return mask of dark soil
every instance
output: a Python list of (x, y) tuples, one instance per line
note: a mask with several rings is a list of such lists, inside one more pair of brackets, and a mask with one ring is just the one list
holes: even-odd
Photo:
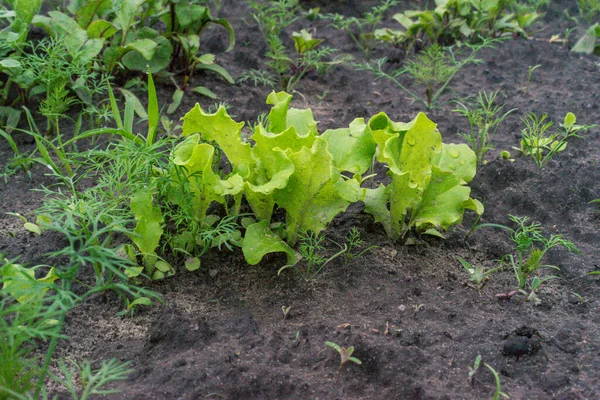
[[(445, 142), (462, 142), (457, 132), (468, 128), (467, 120), (452, 112), (451, 100), (497, 89), (507, 108), (518, 108), (501, 126), (493, 141), (495, 147), (471, 184), (473, 197), (483, 200), (486, 210), (481, 222), (509, 224), (508, 215), (528, 216), (542, 223), (547, 233), (562, 233), (580, 248), (581, 256), (562, 250), (551, 251), (545, 262), (560, 266), (559, 278), (545, 283), (538, 294), (543, 303), (536, 307), (520, 294), (504, 298), (496, 296), (514, 290), (515, 278), (511, 271), (495, 273), (481, 294), (469, 284), (468, 276), (455, 258), (458, 254), (474, 264), (492, 268), (511, 248), (506, 231), (484, 227), (463, 240), (474, 219), (470, 214), (446, 238), (408, 247), (388, 241), (381, 227), (357, 207), (334, 220), (326, 235), (339, 240), (355, 225), (366, 242), (380, 247), (348, 265), (334, 263), (314, 281), (306, 282), (289, 271), (276, 276), (284, 260), (272, 256), (256, 267), (246, 265), (240, 252), (211, 252), (203, 261), (204, 271), (191, 273), (179, 265), (176, 276), (149, 286), (164, 295), (165, 305), (137, 310), (133, 318), (116, 316), (123, 304), (109, 297), (94, 298), (69, 315), (66, 330), (69, 340), (60, 343), (58, 356), (91, 360), (94, 366), (111, 357), (131, 361), (135, 371), (128, 380), (113, 386), (122, 392), (107, 399), (487, 399), (495, 392), (494, 376), (483, 366), (470, 384), (467, 373), (478, 355), (499, 373), (503, 391), (515, 399), (595, 399), (600, 394), (600, 281), (586, 273), (600, 268), (599, 206), (588, 202), (600, 196), (600, 131), (597, 127), (573, 142), (540, 172), (530, 159), (516, 156), (514, 162), (500, 159), (499, 152), (519, 145), (522, 117), (529, 111), (546, 114), (558, 124), (569, 110), (577, 115), (578, 123), (600, 123), (600, 59), (571, 53), (566, 46), (547, 40), (569, 26), (561, 11), (574, 5), (566, 1), (552, 1), (549, 11), (533, 38), (509, 40), (479, 54), (484, 63), (463, 68), (440, 100), (440, 108), (426, 113), (437, 123)], [(384, 111), (395, 121), (409, 121), (422, 109), (390, 84), (347, 66), (337, 66), (325, 76), (310, 75), (298, 85), (292, 106), (312, 109), (321, 131)], [(32, 263), (51, 263), (44, 254), (61, 245), (53, 235), (36, 237), (21, 228), (22, 222), (4, 212), (30, 214), (44, 201), (40, 193), (30, 191), (50, 182), (42, 168), (34, 168), (31, 182), (23, 175), (16, 175), (0, 185), (0, 251)], [(216, 28), (203, 39), (206, 47), (219, 55), (217, 60), (236, 76), (250, 68), (262, 68), (265, 47), (244, 2), (225, 1), (221, 14), (230, 19), (236, 31), (236, 48), (225, 55), (226, 33)], [(269, 111), (265, 101), (270, 89), (246, 84), (228, 85), (211, 74), (197, 76), (195, 81), (213, 89), (221, 101), (229, 103), (236, 120), (254, 120), (259, 113)], [(362, 55), (345, 33), (333, 30), (323, 21), (311, 22), (300, 18), (288, 30), (316, 27), (316, 37), (328, 39), (326, 43), (360, 59)], [(324, 12), (341, 12), (349, 16), (369, 8), (375, 1), (350, 2), (303, 1), (304, 8), (321, 6)], [(362, 365), (349, 365), (338, 371), (339, 356), (325, 341), (353, 347)], [(211, 102), (190, 92), (179, 109), (180, 117), (197, 101), (206, 107)], [(404, 57), (398, 51), (382, 46), (374, 52), (397, 63)], [(524, 90), (528, 67), (538, 64), (527, 94)], [(11, 157), (10, 147), (0, 141), (0, 159)], [(158, 98), (170, 99), (173, 88), (164, 85)], [(16, 138), (25, 150), (27, 139), (17, 134)], [(285, 319), (281, 307), (292, 307)]]

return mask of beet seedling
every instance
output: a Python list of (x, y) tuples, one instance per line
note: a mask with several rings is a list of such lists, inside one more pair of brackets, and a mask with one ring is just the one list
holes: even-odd
[(335, 343), (326, 340), (325, 344), (330, 347), (334, 349), (339, 353), (340, 357), (340, 364), (338, 370), (338, 375), (342, 368), (349, 362), (351, 362), (360, 365), (362, 364), (362, 361), (355, 357), (351, 357), (354, 352), (354, 346), (352, 346), (345, 348)]

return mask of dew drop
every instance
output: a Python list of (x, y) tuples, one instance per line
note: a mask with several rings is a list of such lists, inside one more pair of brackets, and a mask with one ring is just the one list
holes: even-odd
[(463, 166), (464, 166), (466, 162), (464, 161), (466, 160), (460, 160), (460, 165)]
[(449, 154), (451, 157), (456, 159), (457, 158), (461, 155), (460, 154), (457, 150), (451, 150), (450, 149)]
[(414, 146), (415, 144), (415, 139), (413, 137), (409, 137), (408, 139), (407, 137), (407, 142), (409, 145)]

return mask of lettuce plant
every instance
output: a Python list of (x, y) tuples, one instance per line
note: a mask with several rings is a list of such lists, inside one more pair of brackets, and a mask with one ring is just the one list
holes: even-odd
[(387, 165), (391, 182), (386, 186), (382, 184), (377, 189), (366, 189), (365, 211), (374, 216), (376, 222), (382, 223), (388, 236), (395, 240), (402, 238), (412, 229), (439, 236), (441, 231), (461, 222), (464, 211), (469, 208), (479, 214), (483, 214), (483, 206), (479, 201), (469, 197), (470, 189), (467, 185), (476, 174), (476, 155), (466, 144), (444, 144), (435, 124), (422, 113), (409, 123), (394, 122), (384, 113), (380, 113), (369, 120), (368, 128), (378, 146), (377, 160)]
[[(295, 262), (295, 254), (291, 248), (298, 239), (300, 232), (320, 233), (335, 216), (344, 211), (350, 203), (361, 199), (363, 192), (360, 188), (360, 177), (371, 165), (375, 144), (366, 134), (364, 129), (353, 129), (359, 122), (346, 129), (328, 131), (319, 137), (312, 113), (309, 109), (302, 110), (289, 107), (292, 96), (284, 92), (272, 92), (266, 102), (272, 106), (266, 127), (258, 123), (251, 137), (253, 144), (243, 140), (241, 134), (243, 123), (235, 123), (222, 106), (215, 114), (207, 114), (198, 105), (184, 117), (183, 134), (190, 137), (199, 132), (204, 141), (213, 142), (223, 151), (233, 168), (232, 173), (236, 183), (242, 181), (242, 193), (259, 221), (247, 227), (243, 249), (248, 262), (255, 265), (266, 253), (283, 251), (287, 253), (289, 262)], [(280, 236), (273, 233), (269, 228), (275, 205), (286, 210), (285, 226)], [(342, 175), (341, 171), (348, 171), (356, 175), (351, 178)], [(366, 144), (365, 148), (350, 146), (355, 143)]]

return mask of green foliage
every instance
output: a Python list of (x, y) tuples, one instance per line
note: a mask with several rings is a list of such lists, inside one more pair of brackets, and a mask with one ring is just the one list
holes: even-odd
[(92, 396), (101, 396), (120, 393), (118, 390), (102, 389), (108, 384), (117, 381), (126, 380), (134, 370), (129, 368), (129, 362), (125, 363), (120, 363), (114, 359), (107, 361), (102, 361), (101, 367), (97, 370), (92, 370), (91, 364), (87, 360), (79, 363), (72, 362), (70, 367), (62, 360), (58, 360), (58, 368), (62, 376), (51, 374), (52, 379), (66, 388), (74, 400), (86, 400), (92, 398)]
[(521, 151), (522, 154), (530, 156), (539, 169), (542, 169), (548, 162), (552, 160), (557, 153), (566, 149), (568, 140), (572, 138), (584, 138), (578, 132), (584, 132), (596, 126), (597, 125), (576, 125), (576, 116), (570, 112), (564, 117), (564, 122), (560, 125), (561, 129), (556, 132), (550, 133), (550, 129), (553, 125), (553, 121), (546, 121), (548, 115), (544, 114), (540, 117), (534, 113), (529, 113), (521, 120), (525, 123), (525, 127), (522, 131), (521, 147), (516, 149)]
[[(172, 108), (177, 108), (181, 95), (188, 87), (190, 80), (197, 70), (207, 70), (218, 74), (232, 84), (234, 80), (227, 71), (215, 62), (215, 55), (207, 53), (202, 54), (200, 50), (200, 37), (207, 27), (212, 24), (222, 26), (229, 35), (228, 51), (233, 48), (235, 41), (234, 30), (227, 19), (214, 17), (207, 5), (202, 5), (195, 2), (185, 2), (166, 0), (151, 1), (139, 0), (125, 0), (114, 3), (108, 0), (99, 0), (91, 2), (72, 3), (64, 12), (50, 11), (47, 16), (36, 16), (33, 22), (42, 27), (54, 38), (66, 36), (67, 46), (71, 53), (79, 52), (90, 58), (97, 55), (102, 57), (104, 70), (111, 74), (119, 68), (130, 70), (143, 71), (149, 69), (152, 73), (167, 72), (183, 74), (183, 81), (178, 85)], [(215, 94), (201, 85), (190, 90), (211, 97)]]
[(486, 153), (493, 148), (490, 142), (492, 138), (496, 133), (501, 122), (516, 109), (511, 109), (501, 114), (505, 104), (500, 105), (494, 104), (499, 91), (488, 93), (480, 92), (478, 96), (478, 100), (476, 104), (471, 106), (464, 102), (462, 103), (457, 101), (459, 108), (452, 111), (460, 114), (468, 119), (470, 129), (468, 133), (459, 133), (467, 142), (476, 155), (478, 165), (482, 164)]
[(526, 30), (542, 15), (525, 9), (513, 10), (517, 12), (509, 12), (509, 7), (515, 3), (511, 0), (490, 0), (486, 1), (462, 0), (435, 0), (436, 9), (430, 10), (409, 10), (402, 13), (395, 14), (393, 18), (402, 25), (403, 30), (399, 30), (387, 28), (379, 31), (377, 35), (379, 39), (390, 42), (396, 45), (402, 43), (408, 49), (417, 44), (421, 47), (427, 43), (448, 46), (460, 42), (475, 42), (486, 38), (493, 38), (518, 34), (526, 36)]
[(600, 24), (596, 23), (589, 27), (584, 35), (578, 41), (572, 49), (572, 51), (580, 53), (600, 55)]
[[(495, 40), (487, 39), (476, 45), (465, 44), (471, 53), (459, 60), (460, 51), (455, 51), (453, 47), (443, 48), (437, 45), (430, 46), (422, 52), (415, 56), (414, 60), (409, 60), (404, 67), (389, 71), (384, 71), (384, 66), (387, 61), (386, 57), (371, 63), (354, 64), (357, 69), (368, 71), (374, 74), (376, 78), (384, 78), (389, 80), (428, 110), (434, 107), (438, 99), (448, 86), (455, 75), (466, 65), (472, 63), (477, 64), (482, 62), (474, 56), (480, 49), (492, 46)], [(414, 85), (424, 85), (424, 96), (420, 96), (406, 86), (400, 79), (405, 74), (411, 76)]]
[(3, 2), (3, 5), (7, 3), (11, 6), (12, 10), (7, 10), (1, 18), (6, 18), (9, 25), (8, 29), (3, 29), (0, 33), (0, 39), (12, 47), (16, 49), (21, 45), (27, 41), (28, 34), (35, 16), (38, 14), (43, 2), (42, 0), (14, 0), (9, 2)]
[(391, 8), (400, 4), (400, 0), (382, 0), (381, 4), (374, 6), (371, 10), (360, 17), (345, 17), (339, 14), (326, 14), (321, 17), (332, 21), (331, 26), (337, 29), (346, 31), (351, 38), (364, 53), (367, 58), (376, 45), (376, 39), (379, 39), (377, 27), (383, 18), (386, 12)]
[[(530, 217), (519, 217), (510, 215), (510, 220), (517, 224), (517, 228), (515, 229), (502, 225), (492, 224), (482, 224), (481, 227), (485, 226), (501, 228), (509, 232), (511, 241), (514, 243), (514, 254), (508, 254), (502, 257), (501, 262), (502, 265), (507, 265), (513, 269), (517, 280), (518, 289), (524, 291), (529, 286), (531, 291), (527, 299), (538, 302), (535, 292), (543, 282), (557, 277), (553, 276), (541, 278), (539, 276), (539, 272), (544, 269), (550, 269), (559, 270), (559, 268), (553, 265), (542, 264), (542, 260), (550, 249), (557, 247), (563, 247), (570, 251), (578, 254), (579, 251), (576, 246), (559, 234), (552, 234), (549, 238), (543, 235), (542, 225), (536, 222), (530, 222)], [(533, 274), (537, 274), (538, 276), (534, 276), (530, 283), (530, 278)]]
[(594, 21), (600, 14), (600, 0), (578, 0), (576, 1), (581, 17), (588, 22)]
[(467, 261), (459, 256), (455, 256), (469, 275), (470, 282), (474, 284), (478, 290), (483, 289), (489, 279), (489, 275), (501, 269), (502, 267), (485, 270), (483, 266), (478, 266), (474, 267)]
[(350, 362), (360, 365), (362, 364), (362, 361), (355, 357), (351, 357), (354, 352), (354, 346), (350, 346), (347, 348), (341, 346), (333, 342), (327, 341), (324, 343), (329, 347), (330, 347), (337, 351), (340, 356), (340, 365), (337, 372), (340, 372), (342, 368)]
[(276, 85), (282, 90), (289, 92), (293, 90), (302, 78), (312, 71), (316, 71), (322, 74), (326, 72), (331, 66), (346, 61), (344, 56), (327, 61), (337, 51), (329, 47), (318, 47), (324, 40), (314, 38), (312, 34), (305, 29), (292, 33), (291, 38), (294, 45), (294, 57), (290, 57), (291, 49), (288, 49), (281, 38), (282, 30), (296, 20), (297, 1), (285, 0), (280, 0), (264, 3), (250, 2), (253, 18), (257, 23), (267, 45), (266, 60), (267, 70), (251, 70), (241, 75), (237, 82), (253, 81), (254, 85), (261, 84), (269, 86), (274, 89)]
[[(63, 207), (51, 215), (55, 218), (44, 229), (62, 233), (69, 244), (64, 248), (55, 252), (51, 256), (68, 261), (68, 265), (26, 267), (5, 259), (0, 269), (0, 338), (0, 393), (0, 399), (27, 398), (41, 398), (45, 393), (45, 381), (59, 339), (65, 338), (61, 333), (67, 313), (95, 293), (112, 290), (125, 297), (159, 299), (155, 293), (128, 284), (122, 270), (127, 261), (117, 256), (107, 245), (106, 239), (116, 228), (110, 224), (105, 228), (99, 226), (99, 220), (106, 220), (107, 214), (94, 209), (95, 216), (85, 215), (90, 225), (82, 226), (82, 204), (68, 208)], [(101, 387), (111, 381), (122, 378), (129, 372), (112, 360), (103, 366), (99, 374), (91, 375), (89, 364), (84, 364), (81, 375), (82, 395), (102, 392)], [(77, 295), (70, 290), (74, 279), (81, 279), (80, 270), (89, 265), (103, 269), (111, 279), (99, 279), (85, 291)], [(37, 341), (49, 341), (44, 358), (35, 351), (38, 346)], [(73, 383), (57, 379), (58, 383), (65, 385), (71, 390)], [(46, 212), (59, 204), (46, 205)]]
[(471, 209), (480, 215), (483, 211), (483, 206), (480, 202), (469, 197), (470, 189), (467, 185), (475, 175), (476, 167), (476, 155), (464, 144), (444, 144), (435, 124), (422, 113), (409, 123), (394, 122), (383, 112), (371, 118), (368, 127), (379, 148), (377, 159), (386, 164), (391, 181), (388, 186), (381, 185), (375, 189), (366, 189), (365, 211), (374, 216), (376, 222), (382, 223), (387, 234), (393, 241), (402, 238), (413, 228), (440, 237), (440, 230), (461, 222), (463, 213), (467, 209)]
[(233, 168), (231, 179), (243, 183), (243, 192), (251, 208), (260, 221), (270, 221), (275, 204), (286, 209), (286, 225), (285, 234), (287, 242), (292, 245), (297, 241), (298, 233), (304, 231), (320, 232), (339, 213), (345, 210), (352, 200), (356, 201), (360, 195), (358, 188), (359, 182), (355, 179), (345, 180), (337, 169), (333, 155), (328, 152), (327, 132), (321, 137), (317, 137), (316, 123), (310, 110), (301, 110), (289, 107), (291, 96), (283, 92), (273, 93), (268, 97), (267, 103), (273, 106), (269, 115), (269, 124), (266, 128), (259, 122), (252, 137), (254, 146), (242, 140), (241, 133), (243, 123), (237, 123), (231, 119), (223, 107), (214, 114), (206, 114), (198, 105), (184, 117), (183, 134), (187, 136), (199, 131), (203, 140), (216, 143), (226, 156)]
[[(199, 54), (200, 46), (200, 37), (203, 31), (210, 25), (219, 25), (227, 31), (229, 39), (229, 43), (226, 51), (230, 51), (234, 47), (235, 41), (235, 35), (232, 27), (227, 19), (213, 17), (208, 6), (186, 1), (167, 0), (164, 5), (165, 13), (162, 18), (167, 27), (167, 31), (162, 35), (170, 40), (172, 47), (173, 60), (165, 50), (164, 60), (170, 61), (170, 70), (175, 71), (181, 67), (185, 79), (178, 89), (185, 90), (191, 78), (196, 70), (208, 70), (218, 74), (230, 83), (234, 82), (229, 73), (222, 67), (215, 63), (215, 56), (209, 53)], [(191, 90), (201, 94), (204, 88), (200, 86)]]

